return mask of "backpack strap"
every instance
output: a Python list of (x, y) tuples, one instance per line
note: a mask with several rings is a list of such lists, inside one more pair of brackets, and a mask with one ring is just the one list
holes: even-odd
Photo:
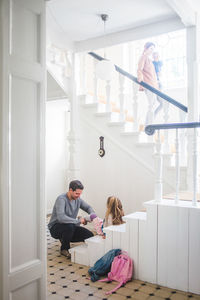
[(102, 282), (107, 282), (111, 280), (107, 277), (108, 278), (105, 278), (97, 281)]
[(122, 286), (124, 282), (123, 281), (119, 283), (115, 288), (110, 291), (106, 292), (106, 295), (112, 294), (114, 292)]

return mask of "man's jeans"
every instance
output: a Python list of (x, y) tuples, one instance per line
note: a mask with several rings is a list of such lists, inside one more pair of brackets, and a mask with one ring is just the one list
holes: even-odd
[(64, 249), (68, 250), (70, 247), (70, 242), (79, 242), (84, 241), (84, 240), (93, 236), (93, 233), (87, 229), (81, 226), (73, 224), (64, 224), (66, 223), (61, 224), (57, 223), (50, 229), (51, 236), (56, 239), (59, 239), (61, 242), (61, 250), (65, 250)]

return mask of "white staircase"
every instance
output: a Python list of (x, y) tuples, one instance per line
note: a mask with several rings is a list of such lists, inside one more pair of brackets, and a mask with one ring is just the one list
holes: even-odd
[[(130, 130), (132, 126), (131, 122), (123, 122), (119, 121), (119, 113), (115, 112), (114, 113), (105, 111), (105, 104), (93, 103), (89, 102), (90, 98), (88, 99), (87, 95), (79, 95), (80, 107), (80, 113), (81, 125), (83, 128), (82, 124), (86, 124), (95, 131), (99, 134), (99, 132), (108, 140), (115, 145), (130, 157), (138, 163), (145, 169), (150, 172), (152, 177), (155, 176), (155, 158), (154, 156), (155, 152), (156, 138), (152, 137), (151, 136), (151, 140), (148, 140), (148, 136), (142, 131), (135, 132)], [(175, 168), (174, 161), (175, 153), (164, 153), (163, 156), (164, 178), (163, 178), (165, 186), (165, 193), (171, 190), (174, 190), (175, 188), (176, 181), (174, 180), (175, 176)], [(185, 190), (187, 185), (187, 168), (183, 165), (181, 165), (180, 170), (180, 189)], [(146, 181), (145, 177), (143, 181)]]
[[(155, 138), (149, 137), (139, 130), (140, 126), (137, 113), (138, 107), (138, 91), (134, 83), (132, 96), (133, 102), (133, 123), (126, 121), (124, 107), (124, 89), (121, 80), (119, 84), (120, 112), (110, 112), (110, 87), (106, 89), (106, 97), (108, 105), (98, 102), (97, 88), (98, 82), (94, 75), (94, 96), (83, 95), (79, 96), (81, 128), (86, 124), (85, 130), (92, 129), (96, 136), (100, 134), (125, 153), (138, 164), (144, 173), (143, 177), (148, 182), (150, 176), (155, 178), (155, 200), (143, 203), (147, 212), (135, 212), (124, 217), (126, 223), (118, 226), (105, 227), (106, 239), (96, 236), (86, 240), (84, 244), (70, 249), (72, 261), (89, 266), (93, 266), (95, 262), (109, 250), (115, 248), (120, 248), (128, 252), (134, 262), (134, 278), (173, 288), (200, 294), (200, 210), (199, 203), (187, 201), (162, 200), (162, 182), (167, 186), (165, 193), (181, 190), (187, 190), (187, 169), (184, 165), (186, 156), (185, 131), (177, 132), (174, 144), (175, 151), (170, 152), (170, 141), (168, 131), (160, 134)], [(188, 151), (189, 162), (193, 156), (193, 168), (197, 163), (197, 154), (195, 132), (194, 139), (190, 139), (189, 145), (194, 145), (194, 151)], [(75, 97), (71, 99), (72, 111), (72, 121), (76, 117), (77, 110), (73, 112), (73, 101)], [(170, 121), (168, 111), (164, 113), (164, 124)], [(176, 169), (173, 163), (173, 157), (183, 165), (177, 164)], [(85, 148), (83, 148), (88, 154), (88, 143), (86, 138)], [(75, 147), (70, 147), (72, 158), (75, 151)], [(164, 176), (162, 176), (162, 161), (163, 165)], [(82, 70), (82, 79), (86, 71)], [(192, 177), (191, 168), (188, 177)], [(162, 144), (164, 149), (164, 155), (161, 150)], [(179, 153), (184, 154), (179, 160)], [(194, 195), (196, 192), (196, 184), (195, 182)], [(185, 121), (185, 116), (180, 122)], [(95, 148), (91, 151), (92, 156)], [(72, 169), (75, 169), (72, 162)], [(111, 83), (107, 82), (107, 87)], [(196, 168), (194, 173), (196, 177)]]
[(176, 289), (190, 292), (200, 294), (200, 206), (194, 207), (190, 201), (179, 201), (179, 205), (175, 205), (174, 201), (165, 199), (160, 204), (153, 201), (145, 202), (146, 212), (135, 212), (124, 217), (126, 223), (118, 226), (111, 226), (103, 229), (106, 234), (106, 240), (99, 236), (95, 236), (86, 240), (85, 244), (70, 249), (73, 262), (89, 266), (93, 266), (96, 261), (111, 249), (119, 248), (128, 252), (134, 263), (134, 278), (145, 281)]

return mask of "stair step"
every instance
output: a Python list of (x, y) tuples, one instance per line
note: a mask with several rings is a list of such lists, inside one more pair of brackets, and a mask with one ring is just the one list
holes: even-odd
[(125, 132), (121, 132), (120, 135), (124, 138), (129, 138), (130, 136), (131, 140), (133, 140), (134, 143), (138, 143), (139, 141), (140, 133), (138, 132), (129, 132), (131, 131), (127, 132), (123, 131)]
[(111, 127), (115, 126), (120, 127), (120, 126), (124, 126), (125, 122), (123, 121), (114, 121), (116, 122), (110, 121), (112, 122), (108, 122), (107, 125)]
[(97, 112), (96, 111), (95, 116), (100, 117), (105, 117), (110, 118), (112, 113), (110, 112)]
[(140, 132), (134, 132), (128, 131), (130, 132), (121, 132), (121, 135), (125, 137), (128, 136), (130, 136), (133, 137), (131, 136), (136, 137), (134, 136), (138, 137), (140, 134)]
[(84, 108), (96, 108), (97, 110), (98, 106), (98, 103), (84, 103), (80, 105)]
[(114, 225), (110, 226), (104, 228), (103, 231), (106, 232), (110, 231), (115, 232), (121, 232), (119, 233), (124, 232), (126, 232), (126, 223), (123, 224), (118, 225)]
[(88, 254), (87, 252), (89, 262), (89, 266), (93, 266), (98, 259), (102, 257), (105, 253), (105, 244), (106, 240), (101, 237), (102, 236), (96, 235), (90, 238), (85, 240), (86, 243), (88, 247)]
[(146, 220), (147, 213), (144, 211), (137, 211), (139, 212), (135, 212), (125, 216), (122, 218), (126, 221), (133, 220), (137, 219), (140, 220)]
[(92, 237), (85, 240), (85, 242), (88, 246), (89, 243), (93, 243), (100, 244), (104, 243), (104, 239), (100, 236), (98, 235), (96, 235)]
[(69, 249), (70, 255), (71, 253), (71, 261), (75, 263), (84, 265), (89, 266), (89, 265), (88, 248), (86, 244), (82, 244), (82, 245), (77, 246)]
[(153, 142), (137, 142), (136, 145), (137, 147), (146, 148), (150, 148), (155, 146), (155, 143)]

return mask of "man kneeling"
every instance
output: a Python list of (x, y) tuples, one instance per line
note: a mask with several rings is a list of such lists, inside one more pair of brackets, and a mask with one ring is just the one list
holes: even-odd
[(80, 225), (81, 224), (86, 225), (87, 223), (86, 219), (81, 217), (77, 219), (78, 212), (80, 208), (89, 214), (95, 213), (92, 207), (90, 206), (83, 200), (80, 197), (84, 188), (81, 182), (76, 180), (70, 182), (69, 187), (69, 192), (62, 194), (57, 198), (53, 208), (52, 216), (48, 225), (49, 230), (52, 237), (60, 240), (61, 244), (60, 253), (70, 259), (70, 254), (68, 250), (70, 247), (70, 242), (80, 242), (84, 240), (93, 236), (92, 232)]

